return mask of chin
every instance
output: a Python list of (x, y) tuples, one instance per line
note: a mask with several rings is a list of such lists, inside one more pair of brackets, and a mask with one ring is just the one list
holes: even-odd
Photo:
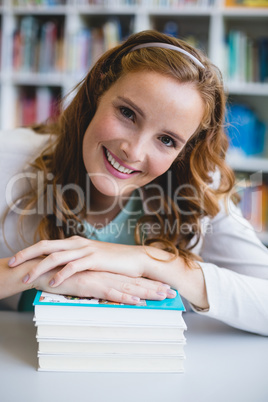
[(98, 177), (100, 178), (95, 178), (91, 179), (91, 182), (93, 186), (97, 191), (99, 193), (103, 195), (108, 196), (115, 197), (120, 195), (121, 191), (121, 190), (116, 181), (109, 178), (103, 177)]

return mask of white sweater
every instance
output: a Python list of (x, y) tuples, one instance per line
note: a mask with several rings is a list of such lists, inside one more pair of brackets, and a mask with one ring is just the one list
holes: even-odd
[[(252, 227), (242, 216), (240, 210), (230, 202), (228, 215), (223, 205), (217, 217), (210, 219), (206, 218), (201, 222), (204, 229), (204, 234), (194, 251), (201, 256), (204, 262), (200, 263), (204, 275), (210, 307), (208, 311), (199, 311), (192, 306), (197, 313), (209, 316), (222, 321), (234, 327), (264, 335), (268, 335), (268, 251), (258, 239)], [(7, 132), (0, 132), (0, 181), (1, 185), (0, 202), (0, 217), (1, 221), (7, 207), (6, 190), (12, 188), (12, 199), (24, 193), (30, 185), (30, 171), (27, 178), (23, 180), (18, 180), (18, 173), (22, 172), (47, 143), (50, 136), (36, 134), (27, 129), (18, 129)], [(5, 243), (1, 225), (0, 232), (0, 258), (9, 257), (15, 252), (27, 246), (27, 242), (20, 239), (17, 228), (18, 214), (13, 212), (7, 218), (5, 228), (5, 235), (13, 250), (9, 249)], [(38, 215), (29, 216), (25, 233), (26, 239), (31, 243), (38, 223)]]

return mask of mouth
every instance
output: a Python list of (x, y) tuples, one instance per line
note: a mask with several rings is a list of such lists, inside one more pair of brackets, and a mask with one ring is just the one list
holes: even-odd
[(117, 177), (122, 178), (127, 178), (132, 175), (140, 172), (139, 170), (135, 170), (124, 164), (120, 163), (119, 163), (118, 159), (114, 156), (104, 147), (103, 148), (105, 158), (106, 166), (111, 173)]

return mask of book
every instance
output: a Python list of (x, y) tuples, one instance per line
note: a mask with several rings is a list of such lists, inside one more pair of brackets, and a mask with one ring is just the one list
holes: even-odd
[(226, 131), (230, 141), (230, 153), (234, 151), (239, 152), (242, 156), (257, 155), (261, 155), (265, 150), (265, 135), (266, 127), (264, 122), (260, 121), (253, 110), (247, 105), (232, 103), (234, 104), (228, 104), (226, 112), (226, 122), (227, 124)]
[(182, 319), (182, 313), (185, 309), (179, 294), (173, 299), (166, 299), (162, 301), (147, 301), (143, 300), (140, 305), (126, 305), (93, 298), (80, 298), (71, 296), (59, 295), (38, 291), (34, 300), (35, 314), (34, 320), (58, 323), (72, 321), (72, 323), (86, 322), (95, 323), (103, 323), (111, 325), (117, 324), (130, 325), (159, 325), (177, 326), (184, 323)]
[(142, 300), (139, 305), (127, 305), (94, 298), (83, 298), (54, 294), (38, 291), (34, 301), (34, 321), (37, 328), (36, 336), (38, 344), (38, 370), (47, 371), (129, 372), (184, 372), (183, 363), (185, 358), (184, 349), (186, 342), (184, 334), (186, 327), (182, 314), (185, 309), (179, 293), (174, 299), (168, 299), (161, 301), (154, 301)]
[(174, 373), (183, 372), (184, 368), (183, 364), (184, 362), (184, 356), (150, 356), (148, 359), (148, 356), (103, 356), (103, 355), (92, 357), (94, 356), (79, 356), (49, 355), (39, 355), (39, 371), (76, 371), (99, 372), (176, 372)]
[(136, 341), (179, 341), (182, 337), (186, 326), (182, 327), (140, 326), (122, 326), (78, 325), (55, 325), (51, 325), (51, 323), (44, 323), (36, 322), (37, 330), (37, 338), (60, 339), (92, 340), (96, 341), (100, 339), (109, 341), (113, 340)]
[(176, 355), (184, 355), (184, 347), (186, 343), (185, 336), (179, 341), (160, 342), (154, 341), (149, 342), (111, 341), (106, 342), (102, 341), (75, 340), (38, 338), (38, 354), (50, 354), (81, 355), (85, 354), (96, 355), (103, 354), (126, 355), (132, 354), (135, 355), (152, 355), (152, 354), (169, 356)]

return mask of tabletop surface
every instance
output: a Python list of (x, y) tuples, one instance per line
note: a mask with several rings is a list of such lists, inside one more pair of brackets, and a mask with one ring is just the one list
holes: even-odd
[(185, 373), (181, 374), (117, 373), (81, 373), (37, 372), (37, 343), (35, 337), (36, 328), (34, 326), (31, 313), (21, 313), (0, 311), (0, 402), (84, 402), (88, 401), (93, 402), (161, 402), (165, 401), (184, 402), (268, 402), (268, 338), (248, 333), (234, 329), (216, 320), (190, 312), (183, 315), (188, 328), (186, 332), (187, 344), (185, 348), (186, 359), (185, 364)]

